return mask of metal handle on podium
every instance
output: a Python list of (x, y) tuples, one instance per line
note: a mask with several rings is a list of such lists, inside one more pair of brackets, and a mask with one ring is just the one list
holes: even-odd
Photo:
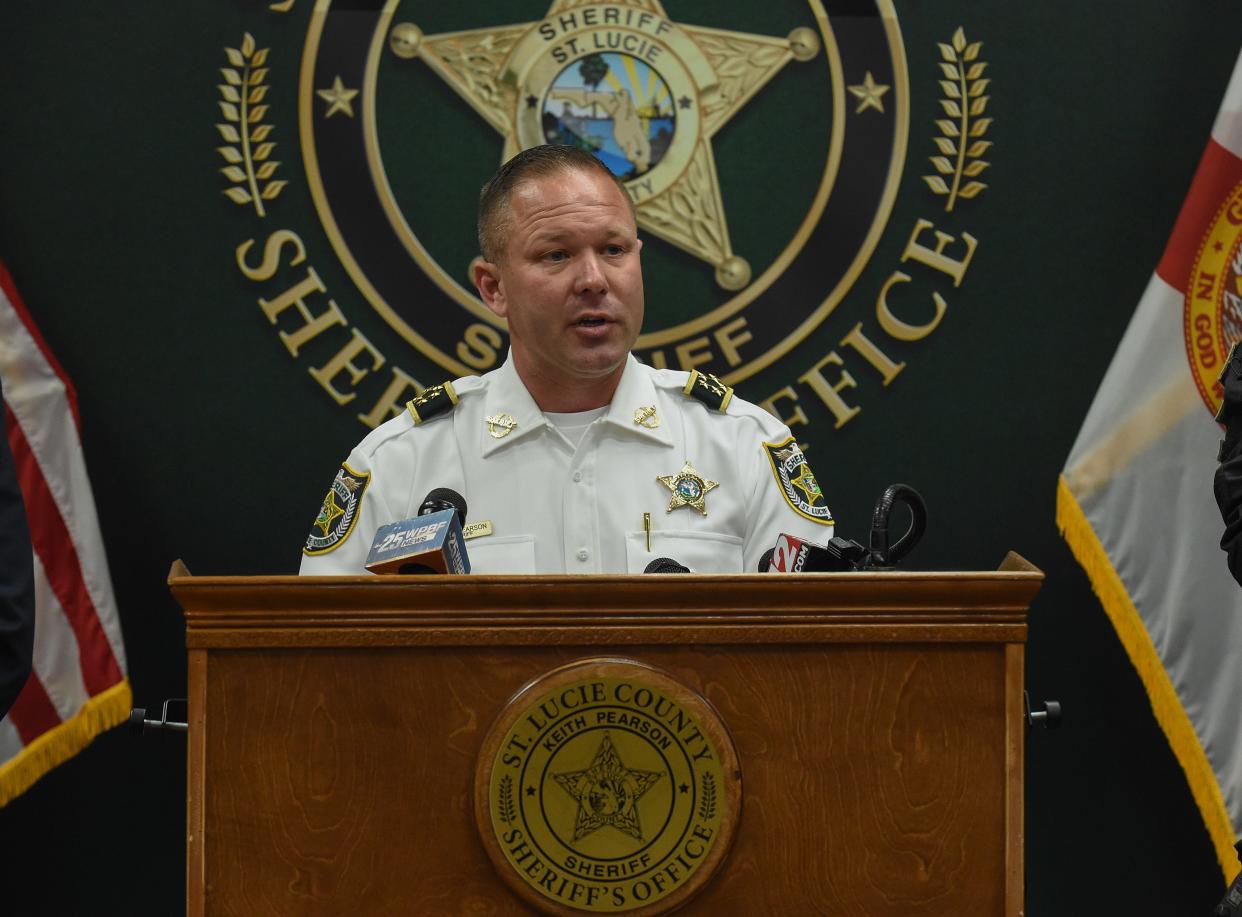
[(129, 726), (135, 732), (141, 734), (151, 730), (155, 730), (163, 732), (188, 732), (188, 723), (184, 721), (169, 720), (169, 707), (173, 704), (187, 705), (187, 698), (171, 698), (164, 701), (161, 713), (160, 720), (147, 719), (147, 709), (140, 707), (132, 708), (129, 718)]
[(1038, 726), (1048, 729), (1055, 729), (1060, 727), (1062, 716), (1062, 708), (1060, 702), (1053, 700), (1045, 700), (1043, 710), (1033, 710), (1028, 692), (1024, 691), (1024, 716), (1028, 730)]

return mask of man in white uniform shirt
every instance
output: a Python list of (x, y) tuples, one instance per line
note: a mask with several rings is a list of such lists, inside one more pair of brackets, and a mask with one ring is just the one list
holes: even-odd
[(468, 502), (467, 547), (473, 573), (574, 573), (641, 572), (655, 558), (668, 557), (698, 572), (751, 572), (782, 531), (823, 543), (833, 535), (832, 519), (814, 476), (787, 428), (767, 412), (738, 398), (711, 375), (648, 368), (629, 354), (643, 324), (644, 294), (634, 207), (623, 187), (597, 158), (569, 147), (535, 147), (512, 158), (482, 190), (479, 215), (480, 257), (472, 270), (483, 303), (508, 322), (511, 349), (502, 367), (433, 387), (410, 402), (407, 411), (377, 428), (356, 447), (336, 475), (303, 550), (301, 574), (360, 574), (378, 527), (415, 516), (426, 495), (436, 487), (457, 490)]

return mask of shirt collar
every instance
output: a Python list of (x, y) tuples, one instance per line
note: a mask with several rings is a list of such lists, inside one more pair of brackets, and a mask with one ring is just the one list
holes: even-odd
[[(499, 438), (488, 432), (492, 424), (486, 421), (480, 433), (481, 443), (480, 450), (483, 458), (550, 425), (518, 375), (511, 351), (502, 366), (490, 375), (484, 403), (485, 418), (499, 418), (507, 413), (514, 423), (510, 432)], [(655, 387), (649, 374), (631, 353), (628, 357), (623, 374), (603, 422), (640, 438), (668, 446), (674, 445), (665, 420), (655, 412), (659, 404)], [(641, 417), (645, 408), (654, 412), (646, 424), (657, 423), (654, 427), (638, 423), (635, 417)]]
[[(674, 445), (665, 420), (657, 411), (660, 403), (650, 374), (631, 353), (627, 358), (626, 366), (604, 422), (642, 438), (669, 446)], [(645, 423), (639, 423), (637, 419), (646, 417)]]
[[(486, 457), (498, 450), (529, 436), (550, 424), (529, 393), (518, 374), (510, 352), (502, 366), (489, 376), (489, 384), (486, 390), (484, 408), (485, 423), (480, 431), (481, 443), (481, 456)], [(504, 419), (507, 414), (514, 424), (508, 433), (499, 438), (491, 434), (494, 419)]]

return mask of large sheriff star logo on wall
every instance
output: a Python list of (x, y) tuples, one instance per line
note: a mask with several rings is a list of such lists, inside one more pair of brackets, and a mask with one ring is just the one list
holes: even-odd
[[(525, 7), (519, 23), (485, 26), (508, 7), (449, 7), (391, 0), (364, 4), (318, 0), (309, 20), (298, 79), (299, 137), (307, 184), (320, 224), (356, 291), (405, 342), (453, 376), (489, 371), (504, 359), (507, 325), (481, 302), (469, 281), (471, 260), (479, 255), (473, 227), (477, 190), (499, 164), (525, 148), (544, 143), (571, 144), (596, 156), (621, 180), (637, 206), (648, 283), (662, 294), (649, 302), (635, 354), (650, 366), (700, 370), (732, 384), (778, 361), (822, 323), (854, 285), (880, 237), (900, 184), (909, 116), (904, 54), (891, 0), (860, 0), (835, 14), (818, 0), (784, 0), (740, 16), (721, 10), (705, 27), (671, 21), (658, 0), (558, 0)], [(224, 84), (237, 118), (255, 118), (256, 163), (272, 154), (263, 99), (267, 49), (251, 48), (234, 77), (252, 87), (247, 94)], [(229, 198), (261, 207), (283, 182), (269, 179), (279, 164), (262, 162), (253, 174), (230, 166)], [(378, 346), (360, 328), (352, 356)], [(397, 389), (415, 377), (393, 366)], [(240, 143), (220, 155), (244, 159), (248, 154)]]
[(426, 36), (415, 23), (399, 23), (391, 30), (390, 47), (400, 57), (421, 59), (504, 137), (504, 161), (528, 147), (544, 143), (571, 144), (597, 155), (626, 185), (635, 201), (640, 227), (714, 266), (716, 282), (726, 290), (739, 290), (750, 282), (752, 270), (745, 257), (733, 252), (712, 149), (712, 137), (791, 60), (810, 61), (821, 49), (816, 32), (801, 26), (782, 38), (671, 23), (658, 0), (639, 0), (628, 5), (590, 5), (572, 0), (555, 0), (543, 21)]

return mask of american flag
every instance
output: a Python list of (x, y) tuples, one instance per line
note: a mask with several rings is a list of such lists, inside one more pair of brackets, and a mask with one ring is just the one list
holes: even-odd
[(120, 625), (94, 502), (81, 447), (76, 392), (26, 310), (6, 269), (0, 263), (0, 376), (5, 398), (4, 423), (26, 509), (34, 555), (36, 622), (33, 671), (8, 715), (0, 720), (0, 805), (6, 804), (54, 767), (76, 754), (101, 732), (125, 720), (132, 705)]

